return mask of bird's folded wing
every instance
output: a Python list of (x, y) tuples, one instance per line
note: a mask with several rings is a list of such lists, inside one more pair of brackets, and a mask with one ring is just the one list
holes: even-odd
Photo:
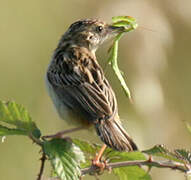
[(102, 85), (97, 85), (96, 80), (91, 83), (86, 81), (83, 76), (82, 76), (77, 73), (73, 72), (71, 73), (67, 72), (63, 72), (59, 73), (55, 71), (54, 72), (48, 71), (47, 76), (48, 80), (55, 92), (58, 97), (62, 103), (69, 108), (79, 112), (80, 113), (86, 118), (90, 120), (105, 119), (107, 119), (112, 116), (115, 112), (117, 107), (116, 104), (115, 96), (106, 79), (104, 79)]

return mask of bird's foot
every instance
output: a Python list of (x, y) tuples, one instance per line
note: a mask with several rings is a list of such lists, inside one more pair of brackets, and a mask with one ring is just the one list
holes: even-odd
[(101, 161), (101, 156), (102, 158), (103, 153), (107, 146), (104, 144), (101, 148), (99, 152), (98, 151), (98, 155), (97, 153), (95, 157), (92, 161), (92, 165), (98, 167), (100, 170), (101, 173), (106, 167), (106, 162)]
[(106, 162), (101, 162), (103, 161), (97, 160), (96, 158), (92, 160), (92, 165), (98, 167), (101, 173), (102, 172), (103, 172), (106, 167)]

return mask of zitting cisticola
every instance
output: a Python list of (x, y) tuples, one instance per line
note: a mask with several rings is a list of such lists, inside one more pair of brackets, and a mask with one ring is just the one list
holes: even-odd
[(77, 124), (82, 127), (88, 127), (92, 125), (94, 126), (98, 135), (107, 146), (119, 151), (130, 151), (137, 150), (137, 147), (133, 141), (126, 132), (122, 126), (118, 114), (118, 109), (115, 95), (109, 83), (104, 75), (104, 73), (97, 60), (95, 54), (98, 47), (107, 39), (114, 36), (124, 29), (121, 27), (114, 27), (98, 20), (90, 19), (84, 19), (76, 22), (72, 24), (62, 37), (54, 53), (50, 64), (48, 68), (46, 79), (49, 93), (60, 116), (60, 117), (69, 122)]

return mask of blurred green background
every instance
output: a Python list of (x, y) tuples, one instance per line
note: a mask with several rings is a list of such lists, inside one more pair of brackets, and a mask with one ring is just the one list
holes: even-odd
[[(7, 100), (14, 100), (18, 103), (22, 104), (27, 108), (38, 125), (44, 134), (54, 133), (60, 130), (71, 128), (65, 122), (60, 120), (47, 94), (44, 81), (45, 73), (53, 51), (57, 44), (60, 37), (66, 30), (71, 23), (79, 19), (94, 17), (110, 22), (112, 16), (123, 15), (129, 15), (136, 18), (140, 27), (135, 31), (127, 35), (120, 41), (119, 54), (119, 63), (121, 68), (125, 73), (128, 84), (132, 92), (134, 103), (130, 104), (124, 94), (110, 67), (106, 67), (106, 75), (110, 81), (116, 93), (118, 100), (120, 116), (129, 133), (137, 143), (141, 150), (149, 148), (156, 144), (165, 144), (170, 148), (190, 148), (191, 137), (187, 131), (183, 121), (191, 119), (191, 20), (191, 1), (169, 0), (164, 1), (156, 0), (136, 0), (132, 1), (128, 0), (107, 0), (103, 1), (89, 0), (35, 0), (31, 1), (21, 0), (1, 0), (0, 15), (0, 99)], [(39, 148), (26, 138), (16, 136), (14, 137), (7, 137), (4, 143), (0, 143), (0, 180), (35, 180), (39, 171), (40, 161)], [(150, 172), (154, 180), (167, 180), (171, 179), (176, 180), (185, 179), (182, 173), (164, 169), (154, 169)], [(91, 141), (100, 142), (99, 138), (93, 133), (84, 131), (84, 132), (73, 133), (72, 137), (78, 137)], [(108, 42), (97, 52), (98, 59), (104, 67), (107, 54)], [(111, 175), (105, 175), (102, 179), (118, 179)], [(49, 164), (44, 176), (48, 177), (49, 173)], [(92, 177), (85, 177), (86, 180), (93, 179)]]

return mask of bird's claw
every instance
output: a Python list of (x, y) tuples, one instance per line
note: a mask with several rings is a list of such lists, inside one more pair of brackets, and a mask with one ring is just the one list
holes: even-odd
[(92, 165), (98, 167), (102, 173), (102, 170), (103, 172), (106, 167), (106, 163), (104, 162), (99, 161), (101, 160), (93, 159), (92, 161)]

